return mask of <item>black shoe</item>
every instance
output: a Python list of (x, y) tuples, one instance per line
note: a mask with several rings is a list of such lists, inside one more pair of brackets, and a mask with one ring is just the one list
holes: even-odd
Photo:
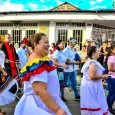
[(21, 92), (20, 88), (17, 93), (21, 93)]
[(115, 115), (115, 114), (114, 110), (110, 109), (109, 112), (113, 115)]
[(61, 98), (63, 102), (67, 102), (67, 100), (63, 97), (61, 97)]
[(80, 100), (80, 96), (76, 96), (75, 99), (76, 100)]
[(115, 112), (115, 109), (112, 108), (112, 111)]

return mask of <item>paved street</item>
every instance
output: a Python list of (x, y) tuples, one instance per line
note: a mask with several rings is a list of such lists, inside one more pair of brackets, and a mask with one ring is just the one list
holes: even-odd
[[(71, 92), (70, 92), (66, 90), (65, 91), (65, 98), (69, 101), (66, 103), (72, 114), (73, 115), (80, 115), (80, 105), (79, 107), (80, 102), (78, 101), (74, 101), (74, 95), (73, 91)], [(16, 103), (19, 101), (17, 99), (16, 101), (10, 104), (3, 107), (2, 108), (8, 113), (5, 115), (13, 115)], [(80, 81), (81, 79), (79, 76), (77, 80), (78, 80), (78, 85), (80, 85)]]
[[(65, 98), (66, 98), (68, 102), (66, 103), (72, 114), (73, 115), (80, 115), (80, 102), (78, 101), (74, 101), (74, 95), (73, 91), (71, 92), (69, 92), (69, 91), (65, 89)], [(13, 114), (15, 107), (15, 106), (18, 101), (16, 99), (16, 101), (10, 104), (3, 107), (2, 108), (8, 113), (5, 115), (13, 115)], [(81, 77), (77, 77), (78, 85), (80, 85)], [(115, 105), (114, 103), (114, 107), (115, 109)], [(79, 90), (79, 87), (78, 88)]]
[[(68, 101), (67, 103), (66, 103), (70, 110), (72, 114), (73, 115), (80, 115), (79, 102), (78, 101), (74, 101), (74, 97), (73, 92), (71, 92), (65, 91), (65, 96)], [(13, 114), (15, 107), (15, 106), (18, 101), (16, 99), (16, 101), (10, 104), (3, 107), (2, 108), (8, 113), (5, 115), (13, 115)]]

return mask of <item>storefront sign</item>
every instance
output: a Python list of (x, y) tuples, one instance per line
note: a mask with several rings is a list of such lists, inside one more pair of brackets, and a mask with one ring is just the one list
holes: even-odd
[(40, 27), (40, 31), (46, 31), (48, 29), (45, 27)]

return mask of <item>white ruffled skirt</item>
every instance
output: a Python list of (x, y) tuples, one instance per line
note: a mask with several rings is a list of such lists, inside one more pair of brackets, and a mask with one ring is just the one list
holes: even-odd
[[(40, 98), (40, 97), (34, 94), (24, 95), (26, 94), (24, 94), (17, 105), (15, 109), (14, 115), (39, 115), (37, 114), (42, 115), (57, 115), (50, 110), (49, 109), (43, 102)], [(60, 98), (57, 97), (55, 98), (54, 99), (59, 106), (64, 110), (66, 111), (67, 115), (72, 115), (69, 110), (67, 106), (63, 102)]]
[(16, 80), (14, 80), (16, 79), (12, 80), (8, 86), (0, 93), (0, 106), (5, 106), (3, 105), (9, 104), (15, 100), (16, 96), (17, 95), (13, 94), (10, 92), (9, 91), (15, 83), (17, 86), (17, 91), (18, 89), (18, 84)]
[(81, 114), (92, 115), (110, 115), (109, 110), (108, 112), (108, 107), (107, 103), (106, 98), (102, 84), (102, 81), (100, 80), (95, 81), (82, 79), (81, 86), (81, 91), (80, 89), (81, 97), (80, 102), (81, 110)]

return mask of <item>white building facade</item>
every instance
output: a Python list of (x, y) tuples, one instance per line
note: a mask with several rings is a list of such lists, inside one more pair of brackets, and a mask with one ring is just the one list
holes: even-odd
[(65, 3), (49, 11), (45, 11), (23, 12), (1, 12), (0, 15), (0, 35), (4, 35), (8, 33), (12, 35), (15, 47), (17, 48), (19, 47), (19, 43), (24, 37), (29, 38), (34, 34), (37, 32), (41, 32), (46, 33), (49, 39), (50, 43), (50, 45), (53, 41), (55, 43), (58, 39), (62, 39), (65, 43), (67, 46), (67, 42), (70, 37), (74, 37), (78, 41), (78, 45), (81, 47), (85, 40), (86, 39), (93, 39), (98, 41), (100, 40), (104, 41), (102, 40), (110, 39), (115, 40), (115, 31), (114, 26), (115, 26), (114, 22), (115, 18), (115, 14), (114, 11), (83, 11), (68, 3)]

